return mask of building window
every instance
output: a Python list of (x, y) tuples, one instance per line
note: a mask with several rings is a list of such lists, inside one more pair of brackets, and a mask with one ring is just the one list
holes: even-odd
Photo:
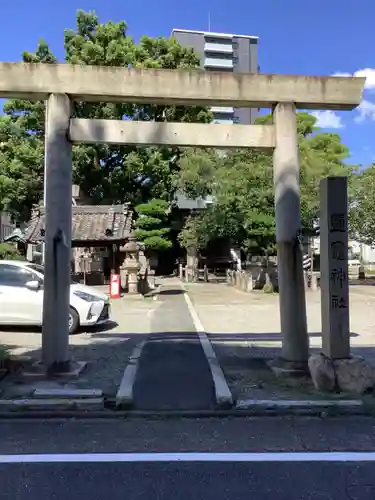
[(237, 50), (238, 48), (238, 42), (233, 42), (232, 46), (234, 47), (232, 48)]
[(205, 55), (206, 55), (206, 58), (213, 59), (221, 60), (232, 61), (233, 57), (234, 56), (230, 53), (228, 54), (224, 53), (220, 53), (210, 52), (207, 51)]
[(205, 71), (218, 72), (222, 73), (223, 72), (227, 72), (232, 73), (233, 71), (233, 67), (232, 65), (229, 67), (211, 66), (207, 66), (205, 67)]
[(232, 123), (233, 121), (233, 114), (231, 113), (225, 113), (215, 112), (217, 113), (213, 113), (213, 121), (216, 123)]
[(222, 38), (209, 36), (205, 36), (205, 41), (206, 43), (210, 43), (218, 45), (222, 44), (225, 45), (229, 43), (231, 41), (231, 37)]

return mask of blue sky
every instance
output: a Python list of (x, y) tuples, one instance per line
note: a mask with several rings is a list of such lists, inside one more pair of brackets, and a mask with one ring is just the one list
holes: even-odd
[(366, 75), (367, 79), (363, 102), (358, 110), (342, 113), (322, 112), (318, 113), (320, 123), (328, 131), (337, 131), (350, 149), (353, 161), (366, 166), (375, 160), (375, 51), (375, 33), (373, 29), (375, 16), (375, 0), (316, 0), (309, 2), (301, 0), (239, 0), (232, 2), (225, 0), (191, 0), (184, 2), (173, 0), (145, 0), (141, 2), (118, 0), (65, 0), (61, 2), (52, 2), (48, 0), (16, 0), (1, 2), (0, 61), (18, 61), (23, 50), (34, 51), (39, 38), (43, 37), (49, 44), (57, 57), (63, 61), (63, 29), (75, 27), (75, 16), (77, 9), (94, 10), (99, 16), (101, 22), (125, 20), (129, 28), (129, 34), (137, 39), (144, 34), (151, 36), (168, 36), (173, 28), (208, 30), (208, 13), (210, 13), (212, 31), (259, 36), (259, 62), (263, 73), (329, 75), (338, 73)]

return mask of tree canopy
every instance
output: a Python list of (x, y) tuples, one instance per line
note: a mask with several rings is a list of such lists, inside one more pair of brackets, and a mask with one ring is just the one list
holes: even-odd
[[(175, 181), (175, 187), (191, 197), (211, 195), (215, 202), (203, 212), (188, 219), (181, 236), (181, 241), (197, 240), (197, 246), (203, 248), (209, 238), (222, 237), (230, 238), (233, 243), (247, 252), (259, 255), (273, 250), (275, 241), (275, 226), (272, 155), (256, 150), (235, 150), (219, 154), (213, 150), (205, 151), (187, 151), (180, 161), (180, 172)], [(344, 175), (351, 176), (356, 168), (343, 162), (349, 158), (349, 150), (342, 144), (339, 134), (324, 133), (315, 127), (316, 118), (307, 113), (297, 113), (297, 119), (301, 168), (300, 180), (301, 186), (301, 212), (302, 226), (311, 228), (319, 218), (319, 187), (320, 179), (329, 175)], [(271, 121), (271, 114), (257, 118), (257, 124), (265, 124)]]
[(351, 236), (362, 243), (367, 244), (371, 246), (375, 246), (375, 166), (374, 164), (360, 172), (355, 176), (352, 188), (352, 194), (349, 211), (349, 219)]
[[(178, 149), (168, 148), (95, 145), (76, 145), (73, 149), (73, 179), (96, 203), (119, 203), (130, 202), (133, 206), (157, 197), (167, 201), (172, 197), (172, 179), (180, 153)], [(5, 116), (0, 117), (0, 194), (3, 206), (19, 221), (27, 219), (32, 205), (41, 201), (43, 187), (44, 135), (45, 102), (33, 102), (21, 100), (8, 100), (4, 105)], [(76, 26), (74, 30), (65, 30), (64, 36), (65, 58), (68, 64), (78, 64), (154, 68), (199, 68), (199, 58), (191, 48), (181, 46), (175, 39), (142, 37), (137, 44), (128, 34), (125, 21), (100, 23), (96, 13), (79, 10), (76, 17)], [(194, 122), (210, 122), (212, 113), (201, 107), (166, 106), (141, 104), (76, 103), (73, 116), (81, 118), (96, 118)], [(24, 52), (21, 59), (25, 62), (55, 64), (57, 60), (44, 40), (40, 40), (35, 53)]]
[[(104, 145), (74, 145), (73, 150), (73, 180), (97, 203), (129, 203), (133, 207), (146, 206), (152, 199), (168, 205), (177, 189), (192, 198), (211, 196), (214, 201), (206, 210), (189, 215), (179, 239), (183, 246), (193, 245), (203, 248), (213, 239), (219, 237), (227, 238), (247, 252), (262, 253), (274, 250), (275, 230), (272, 155), (258, 150), (233, 150), (222, 153), (212, 150)], [(316, 127), (316, 118), (307, 113), (297, 113), (301, 172), (301, 214), (303, 227), (311, 227), (319, 218), (319, 183), (321, 178), (330, 175), (347, 175), (350, 180), (351, 210), (351, 229), (363, 242), (375, 244), (375, 211), (374, 207), (375, 165), (355, 176), (356, 167), (348, 164), (349, 152), (337, 134), (323, 132)], [(22, 222), (28, 219), (32, 205), (41, 201), (43, 192), (44, 154), (45, 103), (13, 99), (5, 102), (0, 120), (0, 210), (7, 210), (16, 221)], [(173, 38), (152, 38), (145, 36), (137, 43), (128, 35), (126, 21), (101, 23), (95, 13), (78, 10), (76, 18), (76, 27), (64, 31), (65, 63), (145, 68), (198, 69), (200, 65), (199, 57), (192, 48), (183, 47)], [(213, 117), (206, 108), (125, 103), (75, 103), (74, 117), (209, 123)], [(24, 52), (21, 59), (25, 62), (54, 64), (58, 62), (45, 40), (40, 40), (34, 53)], [(151, 221), (138, 222), (138, 231), (151, 231), (161, 229), (167, 226), (150, 227)], [(258, 117), (258, 124), (269, 123), (272, 115)]]

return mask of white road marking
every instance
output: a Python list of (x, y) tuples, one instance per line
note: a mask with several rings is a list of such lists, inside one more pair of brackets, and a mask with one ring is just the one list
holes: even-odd
[(302, 452), (226, 453), (189, 453), (181, 452), (179, 453), (105, 453), (49, 454), (32, 454), (0, 455), (0, 464), (67, 463), (149, 463), (156, 462), (160, 463), (177, 462), (186, 462), (237, 463), (278, 462), (282, 463), (289, 462), (375, 462), (375, 452)]
[(189, 311), (193, 321), (194, 326), (197, 332), (203, 350), (207, 358), (212, 375), (215, 391), (216, 403), (221, 406), (232, 405), (233, 403), (233, 398), (221, 367), (211, 344), (205, 332), (204, 328), (188, 294), (186, 288), (182, 285), (185, 292), (184, 297)]

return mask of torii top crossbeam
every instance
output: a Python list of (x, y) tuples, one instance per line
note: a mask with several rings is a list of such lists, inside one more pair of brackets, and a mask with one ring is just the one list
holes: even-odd
[(349, 77), (330, 77), (211, 72), (196, 70), (128, 69), (129, 68), (59, 64), (0, 63), (0, 97), (19, 98), (31, 100), (46, 100), (51, 93), (66, 94), (75, 101), (108, 102), (128, 102), (191, 105), (216, 105), (240, 107), (270, 108), (278, 103), (293, 103), (300, 109), (350, 110), (356, 107), (361, 101), (365, 78)]

